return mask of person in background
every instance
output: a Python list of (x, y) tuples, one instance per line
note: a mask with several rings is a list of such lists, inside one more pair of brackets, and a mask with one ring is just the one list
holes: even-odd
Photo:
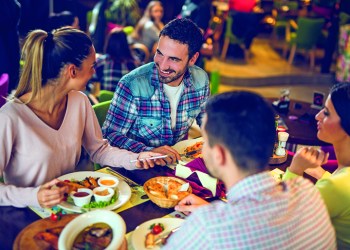
[(132, 70), (136, 68), (135, 60), (130, 50), (126, 35), (123, 30), (119, 28), (115, 28), (108, 35), (106, 44), (104, 48), (104, 54), (97, 55), (95, 67), (95, 72), (92, 77), (91, 82), (99, 82), (102, 90), (114, 91), (117, 84), (123, 75), (127, 74)]
[(163, 7), (160, 1), (151, 1), (147, 6), (146, 10), (145, 10), (144, 14), (137, 24), (134, 31), (131, 36), (134, 42), (138, 42), (144, 44), (148, 49), (151, 54), (154, 50), (154, 47), (158, 40), (160, 32), (164, 26), (162, 22), (163, 12)]
[(321, 193), (326, 205), (336, 232), (338, 249), (350, 249), (350, 155), (348, 152), (350, 148), (350, 118), (349, 114), (350, 104), (350, 87), (349, 83), (344, 83), (333, 86), (326, 101), (324, 109), (319, 112), (316, 116), (318, 132), (317, 137), (321, 140), (333, 145), (336, 157), (338, 161), (338, 167), (332, 175), (320, 166), (328, 161), (328, 154), (310, 147), (306, 147), (299, 150), (294, 156), (291, 164), (284, 175), (283, 179), (288, 180), (301, 175), (305, 172), (318, 179), (315, 185)]
[(203, 42), (203, 37), (199, 28), (190, 19), (175, 19), (167, 24), (160, 33), (158, 45), (154, 58), (154, 62), (149, 63), (138, 68), (123, 77), (118, 84), (104, 124), (102, 128), (104, 137), (109, 141), (111, 145), (130, 150), (134, 152), (151, 151), (168, 155), (163, 162), (168, 164), (173, 163), (180, 159), (178, 152), (170, 147), (186, 137), (189, 130), (195, 119), (200, 126), (204, 110), (204, 104), (209, 95), (209, 82), (207, 72), (194, 65), (199, 55), (199, 51)]
[(327, 210), (319, 193), (310, 181), (302, 178), (284, 182), (277, 182), (268, 171), (268, 163), (274, 144), (275, 132), (274, 113), (270, 105), (259, 95), (244, 91), (235, 91), (221, 94), (211, 97), (206, 104), (204, 120), (201, 128), (204, 142), (202, 152), (204, 160), (209, 171), (213, 176), (223, 181), (227, 191), (227, 202), (215, 201), (211, 204), (192, 194), (184, 198), (174, 209), (190, 215), (181, 226), (181, 228), (170, 237), (163, 249), (332, 249), (336, 249), (335, 234)]
[(233, 34), (234, 34), (239, 38), (244, 39), (246, 49), (249, 49), (254, 38), (258, 32), (258, 27), (260, 19), (260, 15), (253, 12), (254, 8), (256, 7), (257, 1), (255, 0), (229, 0), (229, 13), (232, 17), (233, 21), (233, 24), (231, 28)]
[(78, 17), (73, 15), (74, 14), (69, 11), (62, 11), (64, 12), (56, 13), (52, 14), (49, 16), (48, 25), (47, 31), (52, 31), (53, 29), (57, 29), (66, 26), (70, 26), (73, 28), (79, 29), (79, 21)]
[(229, 0), (229, 11), (232, 12), (232, 11), (237, 12), (243, 12), (248, 13), (253, 12), (253, 10), (257, 3), (257, 0)]
[(186, 0), (182, 8), (180, 15), (183, 18), (187, 18), (191, 19), (196, 24), (202, 31), (204, 35), (209, 25), (209, 23), (211, 16), (210, 7), (211, 9), (211, 1), (209, 0)]
[(0, 76), (4, 73), (9, 74), (9, 83), (8, 94), (17, 87), (18, 83), (20, 67), (20, 50), (18, 29), (19, 19), (20, 19), (21, 5), (15, 0), (9, 0), (1, 2), (0, 15)]
[(0, 110), (0, 173), (4, 182), (0, 183), (0, 205), (20, 207), (29, 206), (51, 207), (61, 202), (68, 189), (64, 187), (52, 189), (58, 181), (57, 177), (73, 171), (80, 158), (82, 145), (90, 156), (92, 161), (101, 164), (130, 169), (154, 167), (153, 160), (129, 162), (133, 160), (148, 158), (159, 154), (148, 152), (137, 154), (109, 146), (108, 141), (103, 139), (99, 124), (87, 97), (81, 92), (94, 72), (95, 58), (95, 50), (89, 37), (80, 30), (68, 28), (62, 28), (48, 33), (42, 30), (35, 30), (29, 33), (23, 48), (23, 59), (25, 63), (18, 87), (14, 95), (14, 99), (7, 102)]

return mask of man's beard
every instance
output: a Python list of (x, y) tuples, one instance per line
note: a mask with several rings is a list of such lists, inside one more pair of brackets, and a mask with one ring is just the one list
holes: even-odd
[(160, 70), (160, 68), (158, 64), (157, 65), (156, 63), (158, 72), (159, 80), (161, 83), (168, 84), (177, 80), (182, 77), (183, 77), (188, 66), (188, 63), (185, 67), (184, 70), (177, 73), (173, 70), (169, 68), (169, 69), (165, 71), (169, 71), (170, 75), (171, 73), (175, 73), (175, 75), (173, 76), (169, 76), (165, 77), (161, 75)]

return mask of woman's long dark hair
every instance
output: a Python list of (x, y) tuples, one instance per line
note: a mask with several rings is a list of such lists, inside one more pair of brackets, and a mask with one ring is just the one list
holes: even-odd
[(134, 59), (131, 53), (127, 39), (125, 32), (121, 29), (117, 28), (112, 30), (107, 39), (106, 44), (104, 49), (104, 53), (109, 54), (115, 62), (116, 61), (121, 62), (125, 62), (134, 61)]

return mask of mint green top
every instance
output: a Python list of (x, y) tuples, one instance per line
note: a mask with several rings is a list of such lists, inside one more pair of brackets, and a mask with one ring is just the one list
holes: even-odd
[[(328, 210), (331, 220), (336, 232), (337, 239), (338, 249), (350, 249), (350, 167), (346, 167), (337, 171), (332, 174), (328, 172), (324, 173), (321, 179), (318, 180), (315, 185), (320, 192), (324, 200)], [(287, 180), (299, 176), (287, 170), (283, 177), (283, 180)]]

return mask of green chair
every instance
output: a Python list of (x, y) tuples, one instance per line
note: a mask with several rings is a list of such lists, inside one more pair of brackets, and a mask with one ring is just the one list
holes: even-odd
[[(297, 49), (302, 49), (309, 52), (310, 56), (310, 67), (314, 69), (315, 63), (315, 51), (316, 45), (321, 34), (322, 30), (325, 20), (322, 18), (312, 18), (300, 17), (297, 21), (297, 25), (291, 20), (287, 26), (286, 33), (286, 42), (284, 50), (284, 55), (286, 58), (288, 46), (290, 49), (290, 54), (288, 59), (288, 63), (292, 65), (294, 58)], [(295, 26), (296, 32), (290, 32), (290, 26)]]
[(220, 59), (225, 60), (229, 45), (231, 44), (235, 44), (240, 46), (244, 52), (244, 55), (245, 61), (248, 61), (249, 54), (249, 50), (246, 48), (244, 38), (239, 38), (235, 35), (232, 32), (233, 18), (230, 16), (228, 16), (226, 20), (226, 24), (224, 44), (222, 50)]
[[(298, 2), (296, 1), (291, 1), (287, 2), (283, 1), (279, 0), (281, 1), (274, 1), (274, 7), (272, 11), (272, 15), (275, 20), (275, 23), (273, 29), (272, 36), (273, 34), (273, 39), (275, 40), (278, 38), (284, 38), (285, 36), (285, 32), (287, 24), (289, 20), (288, 16), (288, 12), (294, 12), (298, 10)], [(285, 9), (286, 11), (286, 15), (282, 14), (279, 14), (281, 9), (282, 10)]]
[(101, 102), (96, 104), (92, 106), (94, 110), (98, 120), (100, 127), (102, 128), (104, 122), (110, 105), (111, 104), (111, 100), (103, 102)]
[(99, 96), (98, 98), (99, 102), (103, 102), (107, 101), (112, 100), (114, 93), (114, 92), (106, 90), (102, 90), (99, 92)]
[[(102, 128), (104, 122), (110, 105), (111, 104), (111, 100), (103, 102), (101, 102), (96, 104), (92, 106), (94, 110), (98, 120), (100, 127)], [(94, 163), (94, 169), (97, 170), (101, 168), (100, 164)]]

